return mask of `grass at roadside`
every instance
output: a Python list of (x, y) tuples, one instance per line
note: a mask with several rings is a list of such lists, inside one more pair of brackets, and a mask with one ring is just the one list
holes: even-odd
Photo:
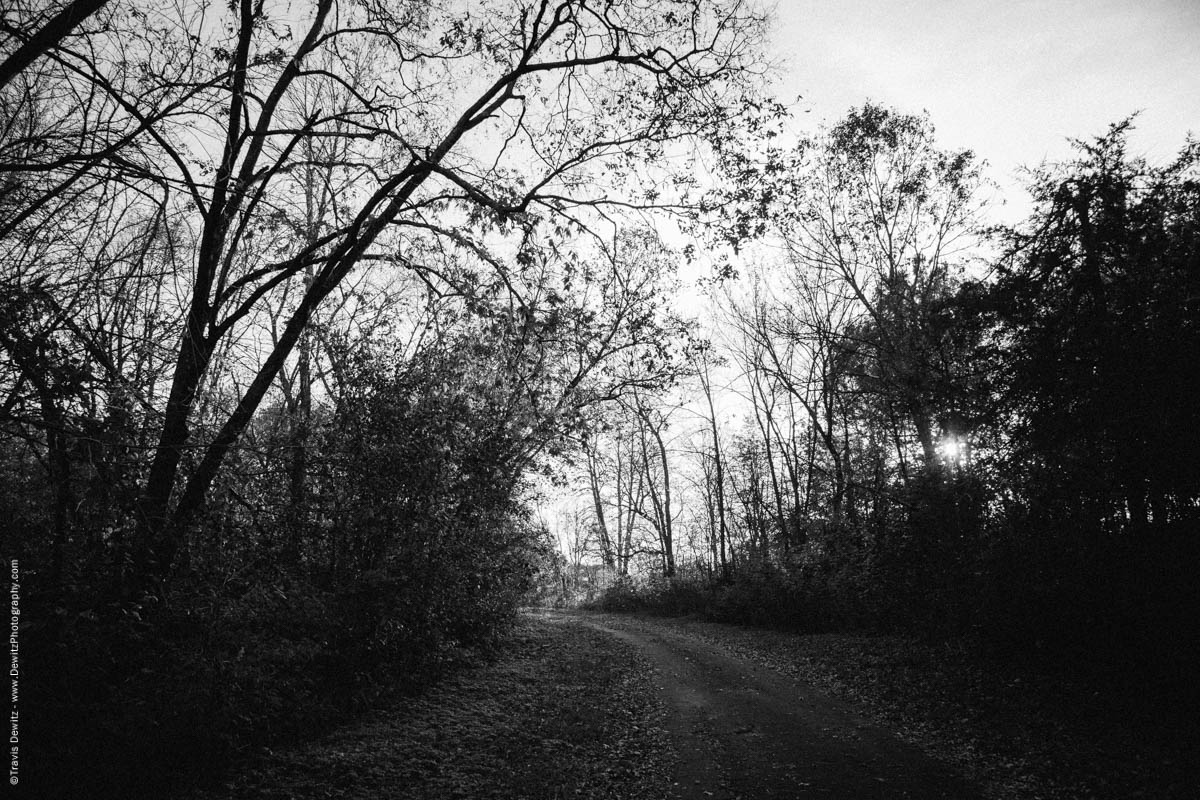
[(1200, 732), (1194, 707), (1146, 692), (1147, 687), (1111, 685), (1093, 676), (1048, 673), (1019, 668), (1012, 662), (986, 658), (961, 645), (933, 644), (903, 637), (835, 634), (804, 635), (683, 619), (653, 617), (653, 622), (697, 637), (812, 684), (833, 695), (852, 701), (887, 727), (935, 755), (954, 762), (995, 800), (1069, 800), (1121, 798), (1190, 799), (1200, 795)]
[(374, 711), (335, 730), (314, 732), (312, 740), (285, 750), (263, 752), (241, 764), (221, 787), (193, 791), (188, 800), (269, 800), (331, 798), (367, 798), (551, 800), (562, 798), (647, 800), (664, 796), (671, 756), (658, 720), (660, 713), (646, 665), (629, 646), (572, 621), (534, 615), (522, 619), (493, 661), (461, 672), (417, 696)]

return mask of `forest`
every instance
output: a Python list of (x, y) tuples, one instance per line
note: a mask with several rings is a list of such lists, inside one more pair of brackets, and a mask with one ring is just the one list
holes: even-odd
[(1079, 135), (1072, 158), (1030, 169), (1028, 218), (997, 226), (982, 157), (940, 145), (930, 115), (868, 102), (803, 133), (771, 88), (770, 15), (748, 0), (558, 0), (410, 2), (406, 0), (17, 0), (0, 31), (0, 551), (13, 575), (13, 671), (20, 647), (22, 750), (44, 779), (127, 797), (130, 764), (164, 765), (144, 796), (162, 796), (184, 774), (343, 717), (381, 693), (423, 686), (490, 647), (529, 603), (680, 614), (808, 632), (901, 632), (1062, 665), (1086, 664), (1184, 691), (1200, 657), (1200, 141), (1185, 140), (1170, 163), (1152, 163), (1127, 146), (1136, 115)]

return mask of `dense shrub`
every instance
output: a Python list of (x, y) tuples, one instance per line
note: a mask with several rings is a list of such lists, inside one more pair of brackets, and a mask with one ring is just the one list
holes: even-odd
[[(361, 358), (346, 374), (346, 393), (337, 405), (312, 416), (305, 440), (299, 439), (285, 408), (262, 415), (250, 433), (257, 447), (234, 455), (203, 517), (189, 532), (180, 566), (164, 580), (134, 595), (122, 591), (120, 550), (105, 543), (118, 562), (91, 562), (92, 573), (83, 572), (85, 549), (68, 548), (73, 582), (55, 586), (47, 551), (28, 549), (23, 559), (28, 596), (24, 634), (28, 667), (29, 752), (38, 754), (26, 779), (51, 796), (68, 796), (84, 781), (98, 797), (162, 797), (191, 781), (217, 779), (223, 766), (246, 750), (323, 727), (384, 691), (404, 691), (421, 685), (495, 640), (532, 587), (535, 565), (546, 558), (540, 532), (530, 521), (524, 502), (519, 431), (497, 414), (484, 387), (475, 382), (480, 367), (446, 341), (446, 349), (410, 359)], [(305, 481), (292, 480), (297, 445), (304, 448)]]

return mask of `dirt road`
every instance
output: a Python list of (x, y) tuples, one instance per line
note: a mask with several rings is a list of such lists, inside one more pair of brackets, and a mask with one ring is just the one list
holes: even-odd
[(667, 621), (595, 613), (535, 612), (520, 619), (496, 657), (453, 674), (415, 697), (401, 697), (311, 737), (251, 753), (211, 780), (175, 795), (193, 800), (560, 800), (752, 800), (761, 798), (875, 800), (973, 800), (981, 795), (945, 766), (865, 719), (849, 706), (750, 658), (732, 653), (719, 637), (707, 640)]
[(625, 617), (585, 615), (579, 618), (588, 627), (611, 635), (635, 647), (655, 667), (655, 681), (668, 707), (665, 724), (679, 757), (673, 778), (673, 797), (682, 800), (733, 800), (737, 798), (828, 798), (836, 800), (867, 800), (871, 798), (942, 798), (966, 800), (980, 794), (947, 767), (866, 720), (847, 705), (756, 664), (647, 621)]

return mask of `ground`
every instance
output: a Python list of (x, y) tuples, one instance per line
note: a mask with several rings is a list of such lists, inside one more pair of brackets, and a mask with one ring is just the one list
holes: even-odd
[(452, 676), (418, 696), (376, 710), (355, 721), (294, 746), (249, 755), (219, 785), (192, 790), (187, 800), (293, 800), (390, 798), (418, 800), (617, 800), (649, 800), (664, 797), (672, 754), (661, 724), (664, 708), (651, 681), (651, 671), (635, 648), (576, 619), (534, 614), (523, 616), (495, 659)]
[(674, 761), (671, 797), (686, 800), (711, 797), (716, 799), (817, 797), (844, 800), (907, 798), (967, 800), (979, 794), (949, 768), (859, 714), (853, 707), (754, 660), (732, 654), (703, 640), (646, 621), (609, 618), (584, 621), (589, 628), (606, 632), (635, 647), (652, 665), (656, 684), (667, 706), (665, 725), (678, 758)]
[(953, 648), (891, 637), (801, 636), (698, 622), (574, 612), (533, 612), (522, 617), (505, 647), (492, 661), (459, 673), (416, 698), (400, 701), (294, 746), (249, 755), (217, 785), (194, 789), (188, 800), (358, 798), (612, 799), (859, 798), (1054, 798), (1195, 797), (1195, 743), (1161, 718), (1099, 728), (1086, 710), (1075, 709), (1077, 686), (1053, 685), (986, 667)]

